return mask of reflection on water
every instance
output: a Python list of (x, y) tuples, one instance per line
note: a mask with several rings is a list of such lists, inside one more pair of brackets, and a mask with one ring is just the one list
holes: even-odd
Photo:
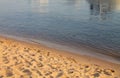
[(99, 15), (102, 20), (104, 20), (108, 18), (109, 20), (110, 16), (111, 15), (108, 16), (109, 13), (113, 10), (113, 6), (114, 6), (113, 0), (86, 0), (89, 2), (90, 6), (89, 7), (91, 11), (91, 13), (90, 11), (91, 15), (95, 15), (93, 16)]
[(112, 9), (112, 4), (111, 6), (112, 2), (109, 0), (110, 1), (104, 0), (89, 0), (90, 5), (90, 9), (93, 11), (92, 14), (97, 15), (98, 14), (99, 15), (100, 14), (101, 15), (111, 11)]
[[(97, 18), (93, 18), (97, 16), (98, 19), (106, 20), (107, 19), (111, 19), (110, 13), (117, 10), (120, 10), (120, 1), (118, 0), (66, 0), (64, 1), (62, 2), (65, 3), (66, 3), (71, 6), (73, 5), (74, 7), (74, 9), (76, 9), (80, 11), (82, 11), (79, 9), (86, 7), (87, 9), (88, 7), (90, 11), (89, 12), (90, 15), (93, 15), (89, 17), (91, 18), (92, 17), (92, 19), (96, 19)], [(49, 13), (47, 12), (51, 10), (50, 9), (49, 7), (51, 7), (49, 3), (50, 2), (52, 2), (52, 0), (51, 1), (47, 0), (31, 0), (29, 1), (32, 11), (32, 12), (43, 13)], [(61, 6), (58, 8), (62, 7), (62, 3)], [(65, 9), (64, 5), (63, 6)], [(87, 3), (88, 1), (88, 5)]]
[(117, 50), (117, 52), (120, 52), (120, 0), (0, 0), (0, 33), (2, 33), (16, 36), (23, 37), (31, 39), (32, 38), (38, 40), (38, 41), (42, 39), (45, 40), (52, 42), (65, 43), (71, 45), (71, 44), (75, 46), (80, 46), (81, 43), (87, 45), (108, 49)]
[(49, 4), (48, 0), (30, 0), (30, 4), (32, 8), (33, 12), (42, 13), (47, 13), (48, 11), (48, 4)]

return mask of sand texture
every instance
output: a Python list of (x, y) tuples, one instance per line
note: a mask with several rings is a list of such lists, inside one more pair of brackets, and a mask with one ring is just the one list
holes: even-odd
[(79, 56), (72, 54), (66, 53), (56, 50), (45, 47), (40, 45), (40, 46), (36, 44), (28, 43), (11, 39), (7, 38), (2, 38), (1, 36), (0, 41), (0, 78), (120, 78), (120, 65), (107, 62), (90, 57), (84, 56)]

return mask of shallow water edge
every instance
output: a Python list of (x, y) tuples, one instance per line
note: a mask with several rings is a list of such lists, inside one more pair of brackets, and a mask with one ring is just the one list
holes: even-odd
[(119, 55), (117, 54), (113, 54), (109, 52), (108, 53), (104, 50), (100, 49), (102, 50), (92, 47), (91, 47), (87, 45), (82, 45), (78, 47), (76, 47), (73, 45), (65, 45), (64, 43), (60, 44), (52, 42), (47, 41), (40, 39), (42, 40), (37, 40), (33, 39), (25, 38), (13, 36), (10, 35), (0, 34), (0, 37), (3, 37), (17, 40), (22, 41), (24, 41), (30, 43), (34, 43), (40, 45), (38, 44), (43, 45), (47, 47), (55, 49), (60, 50), (67, 52), (74, 53), (75, 54), (88, 56), (93, 57), (104, 60), (110, 62), (118, 64), (120, 64), (120, 62)]

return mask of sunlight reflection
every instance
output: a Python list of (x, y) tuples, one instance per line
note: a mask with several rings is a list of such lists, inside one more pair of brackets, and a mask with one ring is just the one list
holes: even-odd
[(114, 0), (115, 2), (115, 10), (120, 10), (120, 0)]
[(48, 12), (48, 2), (49, 4), (48, 0), (31, 0), (31, 5), (33, 12), (39, 13), (43, 13), (43, 14)]

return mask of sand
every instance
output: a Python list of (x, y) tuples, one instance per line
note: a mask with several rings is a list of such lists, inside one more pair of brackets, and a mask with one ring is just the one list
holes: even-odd
[(0, 78), (120, 78), (120, 64), (117, 64), (109, 62), (99, 59), (88, 56), (83, 55), (79, 55), (51, 48), (45, 46), (40, 44), (30, 43), (13, 39), (4, 37), (0, 37)]

